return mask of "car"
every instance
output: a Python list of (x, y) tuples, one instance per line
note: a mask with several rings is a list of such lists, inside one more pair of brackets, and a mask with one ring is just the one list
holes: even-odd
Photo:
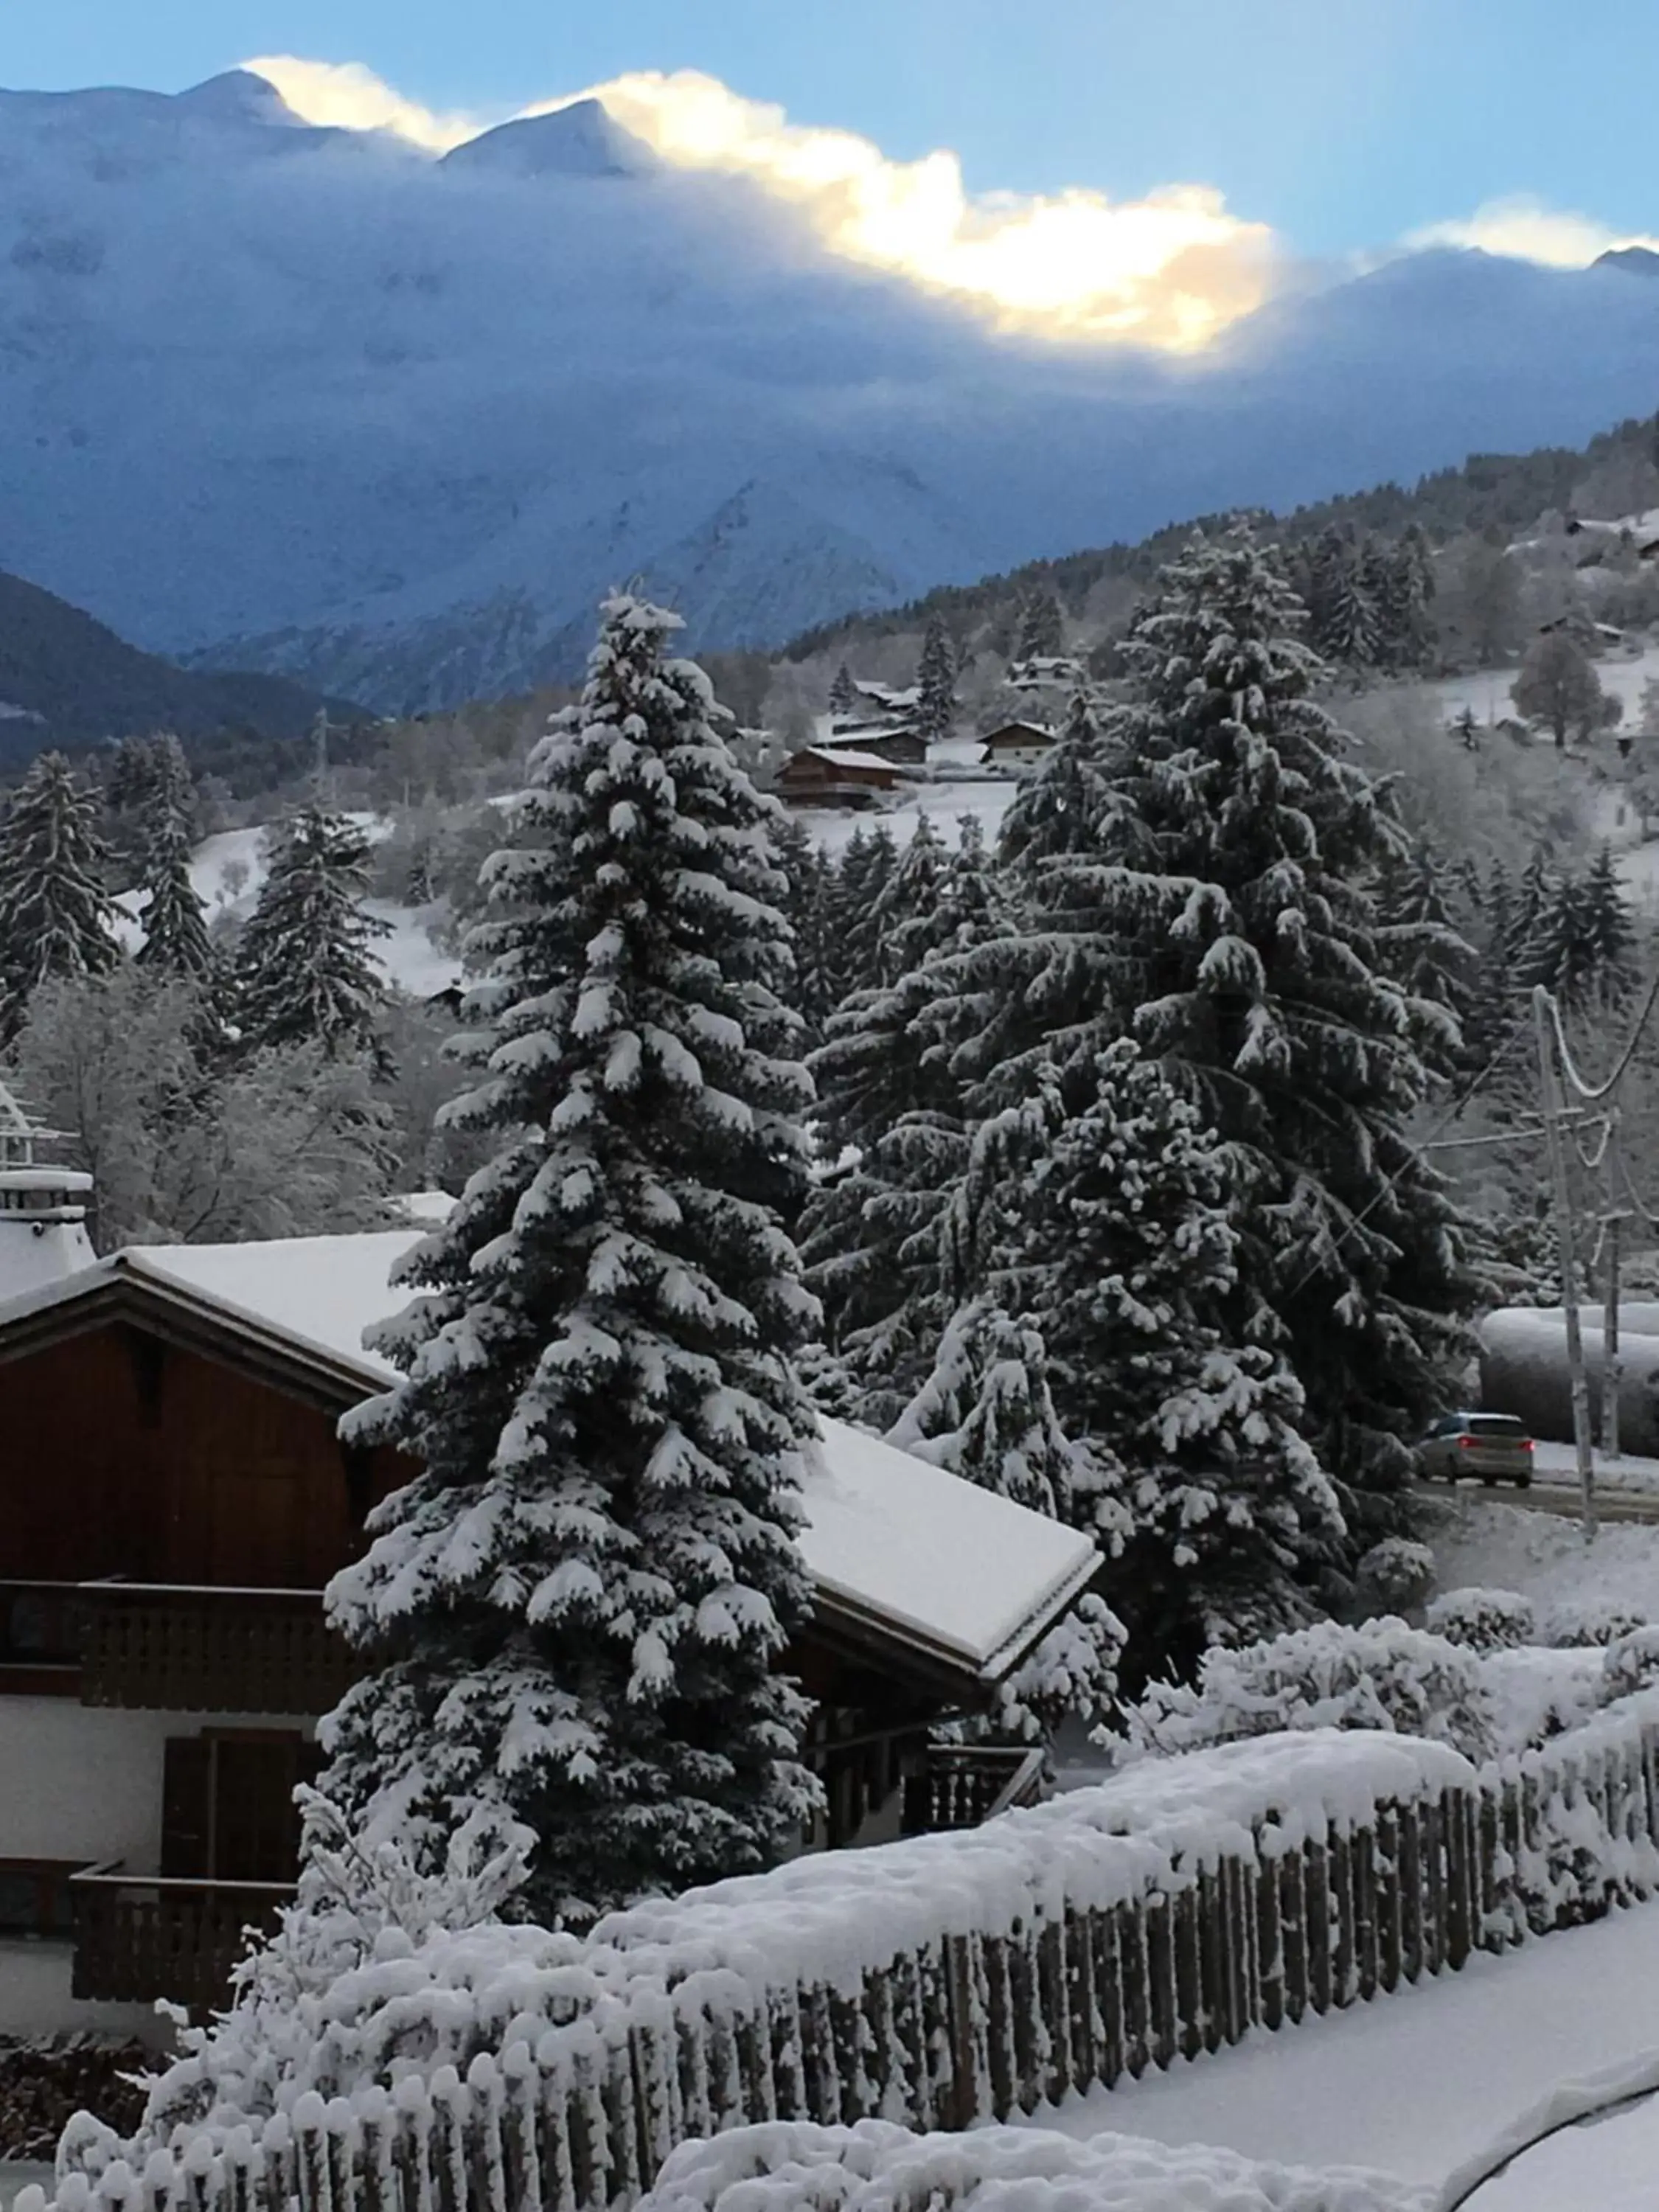
[(1436, 1421), (1417, 1448), (1419, 1471), (1423, 1479), (1456, 1481), (1464, 1478), (1478, 1478), (1488, 1487), (1505, 1480), (1522, 1488), (1531, 1486), (1534, 1443), (1520, 1419), (1504, 1414), (1477, 1411), (1449, 1413)]

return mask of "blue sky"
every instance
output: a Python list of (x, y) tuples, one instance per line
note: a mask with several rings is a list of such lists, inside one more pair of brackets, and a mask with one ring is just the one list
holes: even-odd
[(422, 104), (496, 114), (632, 70), (699, 68), (752, 98), (781, 102), (795, 122), (843, 126), (867, 136), (896, 160), (952, 147), (974, 193), (1091, 186), (1119, 198), (1174, 180), (1219, 187), (1234, 214), (1268, 224), (1297, 252), (1318, 255), (1379, 245), (1511, 193), (1589, 215), (1619, 233), (1659, 228), (1659, 187), (1649, 151), (1659, 64), (1659, 0), (643, 0), (611, 6), (590, 0), (0, 0), (0, 82), (47, 89), (115, 82), (176, 90), (252, 54), (281, 52), (365, 65)]

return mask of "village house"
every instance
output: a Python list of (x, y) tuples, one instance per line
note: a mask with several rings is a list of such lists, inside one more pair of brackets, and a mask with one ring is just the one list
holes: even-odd
[(1055, 743), (1054, 731), (1035, 722), (1016, 720), (988, 732), (980, 752), (982, 764), (1014, 775), (1022, 775), (1042, 764)]
[(802, 806), (872, 806), (901, 787), (905, 779), (901, 767), (872, 749), (840, 744), (807, 746), (790, 756), (779, 770), (775, 785), (776, 793), (788, 804)]
[[(269, 1917), (291, 1892), (298, 1863), (294, 1788), (318, 1770), (317, 1724), (353, 1677), (354, 1656), (326, 1626), (322, 1594), (331, 1575), (362, 1549), (367, 1512), (413, 1470), (393, 1452), (343, 1444), (338, 1417), (392, 1377), (362, 1334), (403, 1301), (387, 1278), (422, 1228), (216, 1247), (139, 1247), (94, 1260), (81, 1218), (88, 1179), (38, 1164), (15, 1111), (0, 1182), (0, 1365), (6, 1439), (0, 1521), (0, 2033), (100, 2026), (143, 2033), (159, 1996), (204, 2010), (219, 2000), (244, 1926)], [(929, 1736), (942, 1714), (979, 1709), (1090, 1582), (1098, 1559), (1089, 1539), (839, 1424), (830, 1423), (806, 1471), (801, 1549), (815, 1594), (812, 1621), (787, 1659), (817, 1705), (806, 1754), (823, 1781), (828, 1808), (803, 1848), (858, 1844), (934, 1826), (967, 1826), (1038, 1790), (1041, 1759), (1021, 1748), (939, 1749)]]

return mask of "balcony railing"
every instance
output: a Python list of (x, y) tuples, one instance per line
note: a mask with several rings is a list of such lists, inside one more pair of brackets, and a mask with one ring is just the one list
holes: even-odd
[(1045, 1759), (1042, 1750), (1005, 1746), (932, 1746), (923, 1770), (906, 1778), (903, 1832), (916, 1834), (971, 1828), (1004, 1811), (1039, 1802), (1043, 1794)]
[(294, 1895), (293, 1885), (169, 1878), (127, 1873), (117, 1866), (101, 1865), (70, 1877), (75, 1934), (71, 1990), (77, 2000), (149, 2003), (164, 1996), (200, 2017), (226, 2002), (231, 1969), (245, 1951), (247, 1929), (271, 1928), (282, 1905)]
[(0, 1583), (0, 1691), (79, 1697), (83, 1705), (187, 1712), (321, 1714), (337, 1703), (356, 1672), (349, 1650), (325, 1623), (320, 1591), (141, 1585), (112, 1581), (88, 1583)]

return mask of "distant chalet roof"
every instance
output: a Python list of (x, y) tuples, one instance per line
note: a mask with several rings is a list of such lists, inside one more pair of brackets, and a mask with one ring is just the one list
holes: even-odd
[(896, 775), (902, 772), (898, 764), (888, 760), (868, 747), (815, 746), (804, 748), (791, 758), (805, 757), (819, 760), (836, 768), (862, 769), (873, 768), (888, 771)]
[[(805, 1468), (800, 1549), (812, 1579), (820, 1625), (908, 1651), (934, 1674), (966, 1689), (999, 1681), (1087, 1586), (1100, 1562), (1091, 1539), (837, 1421), (827, 1420)], [(0, 1306), (0, 1364), (100, 1327), (126, 1322), (183, 1349), (250, 1369), (273, 1387), (339, 1413), (396, 1379), (392, 1364), (362, 1344), (365, 1333), (408, 1302), (388, 1276), (429, 1231), (401, 1227), (384, 1231), (213, 1246), (132, 1246)]]
[(1016, 720), (999, 726), (987, 734), (983, 741), (988, 748), (1005, 744), (1012, 745), (1027, 745), (1035, 741), (1047, 744), (1055, 743), (1055, 732), (1046, 726), (1020, 720)]

